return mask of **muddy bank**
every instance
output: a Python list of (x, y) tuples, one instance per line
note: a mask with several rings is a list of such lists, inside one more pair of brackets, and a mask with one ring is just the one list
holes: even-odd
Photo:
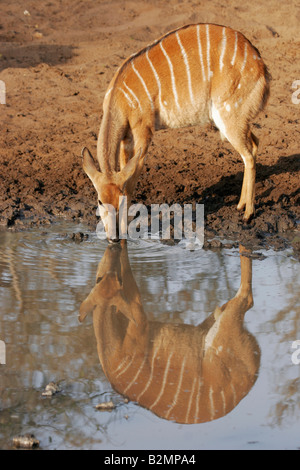
[(38, 4), (32, 0), (25, 3), (16, 0), (1, 6), (0, 35), (0, 79), (6, 84), (6, 104), (0, 104), (1, 125), (0, 144), (0, 224), (2, 229), (19, 230), (35, 225), (48, 225), (61, 218), (87, 222), (93, 231), (96, 225), (96, 193), (82, 170), (80, 154), (82, 146), (87, 145), (95, 156), (97, 134), (102, 114), (102, 102), (108, 83), (122, 60), (169, 30), (183, 24), (195, 22), (211, 22), (225, 24), (242, 31), (260, 51), (272, 75), (271, 96), (267, 107), (254, 123), (253, 130), (260, 140), (256, 186), (256, 217), (246, 226), (236, 210), (242, 185), (243, 163), (229, 143), (221, 142), (218, 133), (211, 127), (161, 131), (155, 135), (144, 170), (137, 187), (134, 202), (141, 202), (149, 206), (154, 203), (201, 203), (205, 205), (206, 242), (217, 238), (246, 242), (256, 247), (273, 247), (280, 250), (292, 244), (295, 250), (299, 250), (297, 223), (299, 219), (299, 175), (300, 171), (299, 128), (300, 105), (292, 102), (292, 83), (300, 77), (296, 61), (300, 46), (299, 30), (300, 10), (296, 0), (291, 0), (279, 6), (275, 0), (262, 4), (256, 1), (242, 7), (239, 1), (233, 0), (223, 5), (216, 0), (199, 4), (189, 1), (106, 2), (94, 1), (54, 0), (46, 4)]

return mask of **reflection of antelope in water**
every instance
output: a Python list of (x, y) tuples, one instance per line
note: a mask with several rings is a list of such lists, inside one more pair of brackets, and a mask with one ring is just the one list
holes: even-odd
[(116, 391), (152, 411), (159, 416), (182, 423), (199, 423), (219, 418), (230, 412), (249, 391), (255, 382), (260, 362), (260, 351), (255, 339), (243, 326), (244, 314), (253, 306), (251, 283), (252, 273), (251, 259), (241, 254), (241, 283), (237, 295), (221, 307), (217, 307), (213, 313), (198, 326), (179, 324), (161, 323), (157, 321), (148, 321), (141, 302), (140, 294), (131, 270), (128, 257), (126, 241), (122, 240), (121, 245), (108, 246), (98, 267), (96, 284), (87, 298), (80, 307), (80, 322), (89, 312), (93, 312), (93, 321), (100, 361), (105, 374)]

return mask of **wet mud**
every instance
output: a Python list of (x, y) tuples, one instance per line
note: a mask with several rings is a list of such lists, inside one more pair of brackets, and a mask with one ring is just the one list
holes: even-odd
[(97, 135), (102, 115), (102, 101), (108, 84), (117, 68), (124, 59), (171, 29), (187, 23), (208, 22), (225, 24), (242, 31), (259, 50), (272, 76), (270, 100), (266, 108), (253, 124), (253, 131), (260, 141), (257, 165), (255, 219), (245, 225), (236, 209), (242, 185), (243, 162), (228, 142), (222, 142), (217, 131), (210, 126), (157, 132), (150, 147), (146, 164), (136, 189), (134, 201), (150, 206), (155, 203), (196, 203), (205, 205), (205, 246), (223, 246), (222, 240), (247, 243), (253, 247), (284, 249), (291, 246), (299, 255), (300, 243), (297, 227), (299, 216), (299, 174), (300, 170), (299, 129), (300, 104), (293, 102), (293, 82), (298, 79), (299, 33), (300, 10), (295, 0), (280, 5), (274, 0), (266, 4), (255, 2), (245, 5), (236, 0), (221, 4), (216, 0), (199, 4), (188, 0), (126, 2), (115, 0), (111, 2), (58, 0), (39, 4), (32, 0), (25, 3), (15, 0), (1, 6), (0, 33), (0, 78), (6, 85), (6, 103), (0, 105), (1, 126), (0, 141), (0, 227), (5, 230), (22, 230), (32, 226), (49, 225), (61, 218), (88, 223), (92, 231), (96, 226), (96, 194), (81, 165), (81, 148), (86, 144), (95, 156)]

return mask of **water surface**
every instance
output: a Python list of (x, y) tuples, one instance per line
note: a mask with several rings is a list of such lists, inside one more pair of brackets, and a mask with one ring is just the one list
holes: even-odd
[[(299, 264), (289, 252), (262, 252), (262, 256), (237, 249), (216, 251), (200, 250), (192, 252), (180, 247), (165, 246), (157, 242), (138, 241), (116, 248), (110, 248), (93, 234), (81, 243), (74, 242), (69, 234), (86, 228), (62, 224), (51, 227), (46, 233), (39, 230), (16, 233), (0, 232), (0, 340), (5, 343), (5, 364), (0, 364), (0, 448), (10, 448), (13, 436), (33, 432), (43, 449), (295, 449), (299, 447), (300, 415), (299, 399), (300, 385), (300, 365), (292, 362), (293, 342), (300, 339), (299, 300)], [(42, 392), (49, 381), (58, 382), (62, 391), (51, 398), (42, 397)], [(96, 404), (111, 400), (115, 403), (114, 411), (96, 411)]]

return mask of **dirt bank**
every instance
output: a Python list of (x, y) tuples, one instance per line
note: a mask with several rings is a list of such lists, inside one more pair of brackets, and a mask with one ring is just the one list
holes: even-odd
[(61, 217), (89, 222), (92, 226), (96, 224), (96, 195), (88, 179), (82, 171), (80, 153), (83, 145), (87, 145), (95, 154), (97, 134), (102, 114), (102, 101), (107, 85), (122, 60), (169, 30), (186, 23), (207, 22), (225, 24), (242, 31), (260, 51), (273, 77), (270, 100), (267, 107), (254, 123), (253, 129), (260, 141), (256, 188), (256, 218), (246, 227), (236, 209), (242, 183), (243, 163), (229, 143), (221, 142), (218, 133), (211, 127), (161, 131), (156, 134), (150, 148), (147, 163), (137, 188), (135, 200), (147, 204), (153, 203), (194, 202), (205, 204), (207, 238), (218, 236), (234, 240), (247, 241), (259, 246), (270, 244), (277, 249), (284, 248), (292, 241), (295, 248), (299, 247), (295, 220), (299, 219), (300, 121), (300, 105), (292, 102), (293, 82), (300, 79), (299, 62), (300, 40), (300, 9), (298, 0), (260, 2), (256, 0), (242, 5), (239, 0), (224, 2), (215, 0), (196, 2), (192, 0), (144, 1), (55, 0), (44, 2), (13, 0), (0, 6), (0, 78), (6, 85), (6, 104), (0, 104), (0, 223), (2, 227), (17, 230), (32, 224), (48, 224)]

